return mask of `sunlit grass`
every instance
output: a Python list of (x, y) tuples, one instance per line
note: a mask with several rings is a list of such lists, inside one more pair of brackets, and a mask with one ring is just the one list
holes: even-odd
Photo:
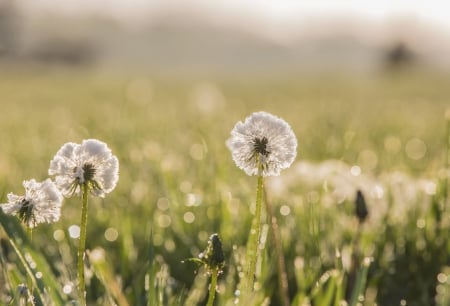
[[(89, 225), (87, 229), (90, 269), (86, 275), (87, 295), (93, 304), (108, 304), (112, 299), (120, 305), (206, 304), (208, 278), (203, 270), (182, 261), (197, 256), (204, 249), (210, 234), (220, 233), (226, 258), (224, 273), (219, 276), (216, 305), (231, 305), (234, 300), (252, 216), (250, 210), (254, 202), (254, 180), (235, 167), (225, 143), (235, 122), (254, 111), (264, 110), (281, 117), (289, 122), (299, 142), (297, 162), (277, 180), (268, 179), (269, 197), (278, 220), (287, 268), (291, 301), (326, 305), (345, 297), (357, 225), (351, 192), (342, 197), (335, 192), (347, 186), (368, 188), (371, 183), (381, 184), (384, 202), (367, 194), (369, 216), (361, 231), (361, 258), (355, 276), (366, 274), (366, 282), (357, 282), (354, 287), (365, 293), (366, 304), (397, 305), (404, 299), (411, 305), (425, 305), (433, 302), (436, 295), (443, 306), (449, 295), (435, 287), (448, 288), (448, 243), (445, 238), (449, 228), (448, 204), (442, 196), (446, 146), (446, 126), (444, 114), (450, 100), (447, 76), (427, 74), (381, 75), (376, 77), (298, 76), (259, 79), (221, 78), (164, 79), (142, 74), (137, 76), (83, 71), (44, 70), (19, 72), (7, 71), (0, 76), (0, 188), (1, 202), (6, 202), (6, 193), (20, 191), (22, 180), (34, 178), (40, 181), (46, 178), (50, 160), (62, 143), (92, 138), (104, 140), (120, 160), (120, 178), (116, 189), (105, 199), (92, 198), (89, 205)], [(78, 240), (71, 237), (69, 226), (78, 225), (81, 207), (79, 199), (66, 199), (59, 223), (40, 226), (33, 230), (33, 242), (15, 241), (16, 245), (31, 253), (38, 265), (44, 261), (46, 284), (51, 284), (51, 297), (66, 301), (76, 298), (76, 254)], [(8, 230), (18, 231), (16, 225), (0, 230), (2, 267), (0, 301), (8, 303), (20, 283), (26, 283), (27, 272), (9, 240), (24, 234), (19, 231), (12, 238)], [(268, 226), (262, 228), (262, 236), (267, 238), (259, 281), (263, 289), (254, 297), (257, 304), (270, 298), (275, 306), (278, 300), (276, 264)], [(328, 160), (338, 160), (348, 167), (341, 170), (355, 179), (351, 182), (342, 181), (342, 185), (334, 186), (330, 174), (316, 182), (313, 173), (298, 172), (298, 163), (304, 162), (321, 165)], [(422, 178), (432, 183), (420, 189)], [(355, 300), (350, 291), (347, 300)]]

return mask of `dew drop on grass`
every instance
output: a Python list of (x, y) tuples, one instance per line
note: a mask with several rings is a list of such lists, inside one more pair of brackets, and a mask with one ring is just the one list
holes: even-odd
[(164, 244), (165, 249), (169, 252), (173, 252), (175, 250), (176, 246), (173, 240), (171, 239), (169, 239), (165, 241)]
[(427, 222), (423, 219), (419, 219), (416, 221), (416, 225), (419, 229), (423, 229), (425, 227), (426, 223)]
[(65, 237), (65, 234), (63, 230), (59, 229), (57, 230), (55, 230), (53, 234), (53, 238), (57, 241), (63, 241)]
[(170, 216), (165, 214), (161, 214), (157, 219), (158, 225), (163, 228), (165, 228), (169, 227), (172, 222), (171, 218)]
[(282, 205), (280, 208), (280, 214), (284, 216), (288, 216), (290, 214), (291, 210), (289, 206), (287, 205)]
[(166, 198), (162, 197), (157, 200), (157, 205), (158, 209), (162, 211), (166, 211), (169, 207), (169, 200)]
[(64, 284), (63, 291), (65, 294), (70, 294), (72, 292), (72, 288), (73, 288), (71, 284), (66, 284), (65, 286)]
[(41, 279), (43, 277), (43, 273), (39, 271), (38, 273), (37, 271), (35, 275), (37, 279)]
[(111, 227), (106, 229), (104, 235), (106, 240), (110, 242), (113, 242), (117, 240), (119, 234), (117, 230), (115, 228)]
[(354, 176), (359, 176), (361, 173), (361, 168), (359, 166), (355, 165), (350, 168), (350, 173)]
[(447, 275), (443, 273), (439, 273), (437, 277), (437, 280), (441, 283), (446, 283), (447, 281)]
[(192, 183), (190, 181), (184, 180), (186, 181), (181, 182), (179, 186), (180, 191), (184, 193), (188, 193), (191, 192), (192, 188)]
[(69, 233), (69, 236), (74, 239), (79, 238), (80, 234), (80, 227), (77, 225), (71, 225), (71, 227), (70, 225), (68, 229)]
[(193, 223), (195, 220), (195, 214), (192, 212), (189, 211), (184, 214), (183, 219), (186, 223)]
[(413, 160), (418, 160), (422, 159), (425, 155), (427, 151), (427, 149), (426, 145), (421, 139), (417, 138), (412, 138), (406, 143), (405, 148), (405, 152), (408, 157)]

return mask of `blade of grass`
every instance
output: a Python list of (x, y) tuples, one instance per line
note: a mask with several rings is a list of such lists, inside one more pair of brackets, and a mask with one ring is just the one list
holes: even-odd
[[(48, 295), (51, 300), (56, 304), (62, 305), (65, 302), (60, 293), (61, 289), (46, 259), (30, 242), (24, 230), (15, 217), (9, 217), (0, 210), (0, 223), (7, 234), (9, 238), (9, 241), (24, 268), (26, 273), (31, 279), (34, 287), (37, 291), (38, 297), (42, 302), (47, 300), (44, 298)], [(36, 268), (32, 269), (27, 259), (27, 258), (36, 264)]]
[(350, 301), (349, 306), (356, 306), (359, 301), (361, 296), (363, 296), (365, 290), (367, 278), (368, 271), (370, 264), (370, 258), (365, 258), (362, 266), (358, 272), (354, 288), (351, 297)]

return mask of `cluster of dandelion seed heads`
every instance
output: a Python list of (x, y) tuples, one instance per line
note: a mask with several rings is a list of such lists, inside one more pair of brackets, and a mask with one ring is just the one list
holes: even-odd
[(62, 192), (64, 196), (69, 197), (75, 195), (81, 195), (81, 186), (86, 183), (91, 193), (95, 196), (103, 197), (114, 189), (118, 180), (119, 163), (117, 157), (113, 155), (111, 151), (105, 143), (94, 139), (88, 139), (79, 144), (70, 142), (63, 145), (57, 153), (50, 163), (49, 175), (55, 175), (55, 183)]
[(231, 137), (227, 140), (226, 144), (232, 153), (232, 157), (236, 165), (250, 175), (276, 176), (280, 174), (281, 170), (288, 168), (295, 159), (297, 152), (297, 141), (296, 137), (288, 123), (282, 119), (266, 112), (256, 112), (247, 117), (244, 122), (238, 122), (231, 131)]
[(25, 196), (20, 196), (10, 193), (7, 196), (9, 202), (0, 206), (4, 213), (14, 215), (18, 215), (19, 219), (26, 224), (29, 228), (33, 228), (39, 224), (45, 222), (49, 223), (58, 221), (60, 217), (60, 213), (63, 197), (61, 193), (55, 185), (52, 180), (48, 179), (42, 182), (37, 182), (33, 179), (22, 182), (25, 189)]

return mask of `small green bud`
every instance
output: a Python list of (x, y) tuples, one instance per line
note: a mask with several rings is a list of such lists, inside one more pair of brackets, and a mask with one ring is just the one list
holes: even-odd
[(363, 223), (366, 219), (368, 215), (368, 211), (366, 202), (363, 194), (362, 191), (358, 190), (356, 195), (355, 206), (355, 213), (360, 223)]
[(221, 272), (225, 264), (225, 258), (223, 253), (222, 244), (218, 234), (216, 233), (211, 235), (208, 241), (208, 245), (205, 250), (205, 251), (199, 254), (199, 258), (205, 265), (209, 270), (217, 270)]

